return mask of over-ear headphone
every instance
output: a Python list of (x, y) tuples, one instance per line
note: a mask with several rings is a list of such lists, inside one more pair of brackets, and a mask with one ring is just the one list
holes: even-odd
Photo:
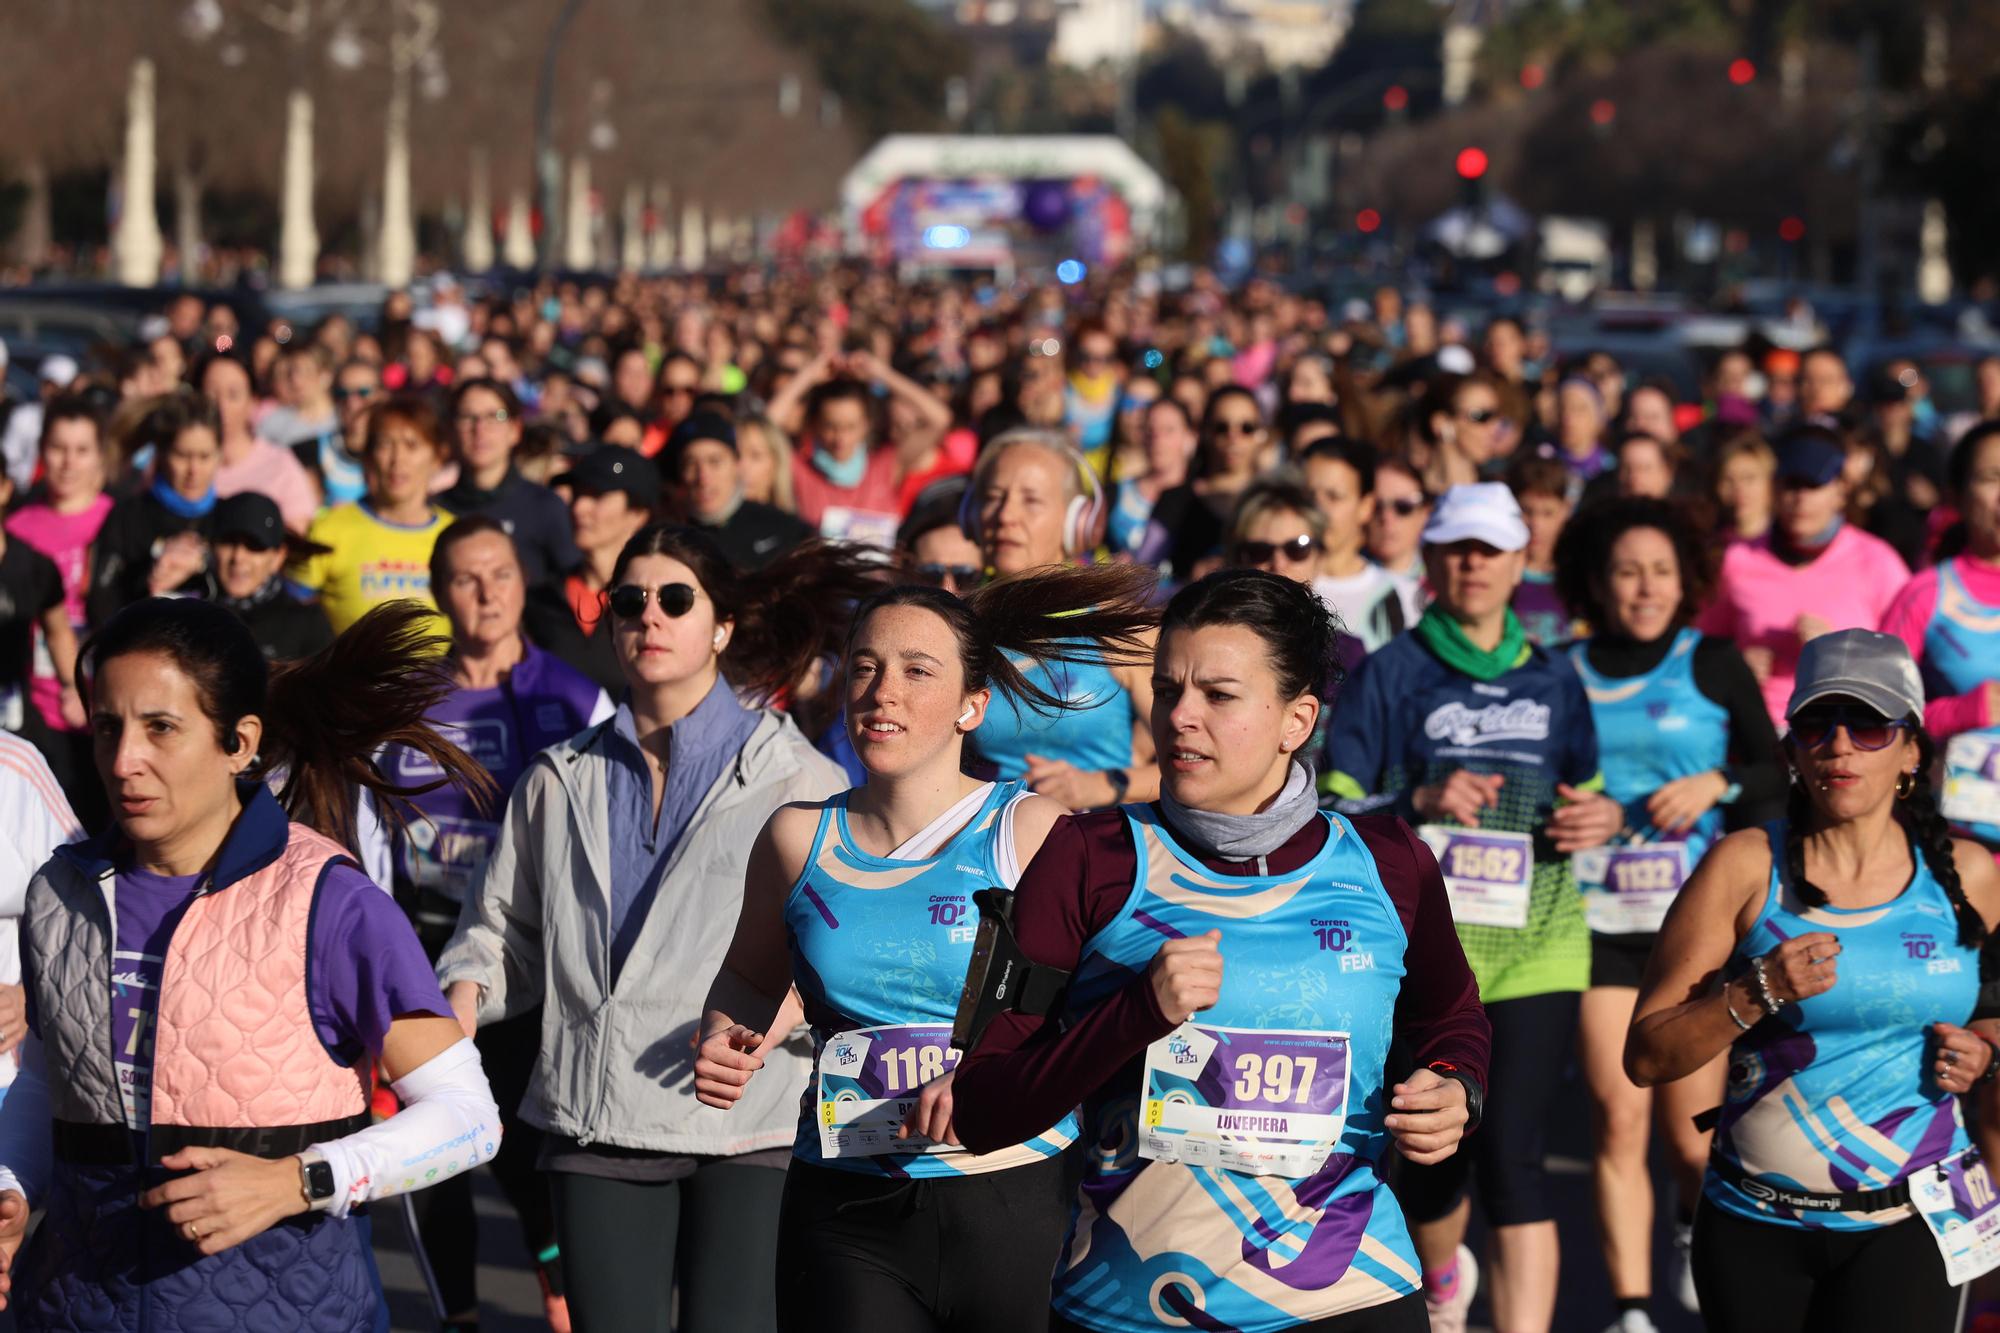
[(1107, 508), (1105, 493), (1094, 469), (1070, 440), (1059, 432), (1035, 427), (1020, 427), (1003, 432), (989, 443), (973, 466), (971, 478), (959, 505), (959, 526), (970, 541), (981, 541), (980, 515), (985, 478), (1005, 449), (1030, 443), (1052, 451), (1075, 468), (1081, 491), (1066, 508), (1063, 532), (1064, 554), (1074, 558), (1097, 545), (1098, 531)]
[(964, 725), (973, 718), (976, 712), (976, 707), (969, 704), (965, 711), (956, 721), (956, 725)]

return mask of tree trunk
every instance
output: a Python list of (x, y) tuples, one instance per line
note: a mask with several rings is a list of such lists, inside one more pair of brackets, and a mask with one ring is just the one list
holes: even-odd
[(121, 208), (112, 240), (116, 280), (129, 287), (152, 287), (158, 284), (162, 254), (162, 240), (155, 208), (156, 155), (155, 142), (155, 69), (151, 59), (134, 60), (129, 77), (123, 165), (121, 175)]
[(284, 289), (300, 289), (314, 285), (320, 241), (314, 216), (314, 103), (311, 93), (295, 88), (288, 96), (282, 182), (279, 284)]
[(689, 202), (683, 205), (681, 223), (680, 258), (682, 267), (690, 271), (698, 271), (704, 268), (707, 262), (707, 235), (699, 203)]
[(40, 157), (31, 157), (22, 164), (21, 178), (26, 191), (21, 222), (10, 247), (11, 257), (16, 261), (33, 269), (48, 264), (53, 238), (52, 209), (49, 176), (46, 164)]
[(572, 155), (568, 181), (568, 195), (563, 239), (565, 266), (574, 271), (587, 271), (595, 264), (590, 201), (591, 191), (591, 174), (588, 156), (580, 151)]
[(378, 248), (379, 280), (391, 288), (406, 288), (414, 276), (416, 242), (411, 196), (409, 121), (410, 117), (410, 74), (406, 64), (399, 62), (393, 73), (392, 89), (387, 109), (380, 243)]
[(483, 273), (493, 267), (495, 258), (493, 240), (492, 209), (487, 150), (483, 146), (473, 148), (470, 157), (469, 200), (464, 228), (462, 261), (467, 273)]
[(174, 176), (175, 218), (175, 241), (179, 256), (180, 281), (185, 285), (197, 285), (199, 278), (203, 245), (202, 226), (203, 182), (199, 174), (190, 166), (184, 163), (176, 169)]
[(648, 236), (647, 253), (648, 267), (655, 271), (666, 271), (672, 267), (674, 260), (674, 234), (671, 222), (671, 197), (667, 186), (662, 182), (655, 182), (651, 189), (652, 228)]
[(517, 270), (533, 270), (536, 264), (537, 254), (531, 219), (532, 209), (529, 190), (524, 186), (511, 190), (504, 240), (504, 257), (507, 265)]

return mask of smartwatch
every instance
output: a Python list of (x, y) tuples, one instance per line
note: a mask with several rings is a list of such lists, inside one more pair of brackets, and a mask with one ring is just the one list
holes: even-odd
[(1465, 1091), (1468, 1119), (1464, 1128), (1466, 1133), (1478, 1127), (1483, 1115), (1483, 1091), (1470, 1074), (1464, 1071), (1453, 1062), (1440, 1060), (1432, 1062), (1424, 1067), (1446, 1078), (1459, 1082)]
[(1131, 785), (1129, 771), (1119, 768), (1105, 770), (1104, 775), (1112, 787), (1114, 795), (1113, 805), (1122, 805), (1125, 801)]
[(310, 1211), (321, 1212), (332, 1209), (335, 1201), (335, 1180), (331, 1164), (317, 1151), (309, 1149), (299, 1155), (302, 1193)]

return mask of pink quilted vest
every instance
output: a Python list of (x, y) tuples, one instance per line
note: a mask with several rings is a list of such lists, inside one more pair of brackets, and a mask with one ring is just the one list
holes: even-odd
[(302, 825), (292, 822), (285, 851), (272, 864), (222, 890), (195, 898), (176, 930), (163, 968), (156, 1034), (151, 1106), (154, 1125), (260, 1128), (331, 1121), (367, 1112), (369, 1085), (367, 1065), (339, 1065), (316, 1033), (307, 995), (307, 941), (316, 885), (330, 860), (348, 855), (337, 843)]

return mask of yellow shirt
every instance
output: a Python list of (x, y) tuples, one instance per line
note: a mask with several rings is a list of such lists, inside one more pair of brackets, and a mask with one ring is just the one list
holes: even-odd
[[(436, 609), (429, 585), (429, 563), (436, 538), (454, 519), (443, 510), (434, 508), (430, 521), (420, 527), (395, 524), (378, 517), (363, 500), (323, 511), (309, 527), (308, 539), (330, 549), (327, 554), (313, 556), (292, 571), (293, 580), (316, 592), (336, 633), (342, 632), (373, 607), (388, 601), (407, 597)], [(440, 614), (434, 616), (430, 632), (449, 638), (449, 622)]]

